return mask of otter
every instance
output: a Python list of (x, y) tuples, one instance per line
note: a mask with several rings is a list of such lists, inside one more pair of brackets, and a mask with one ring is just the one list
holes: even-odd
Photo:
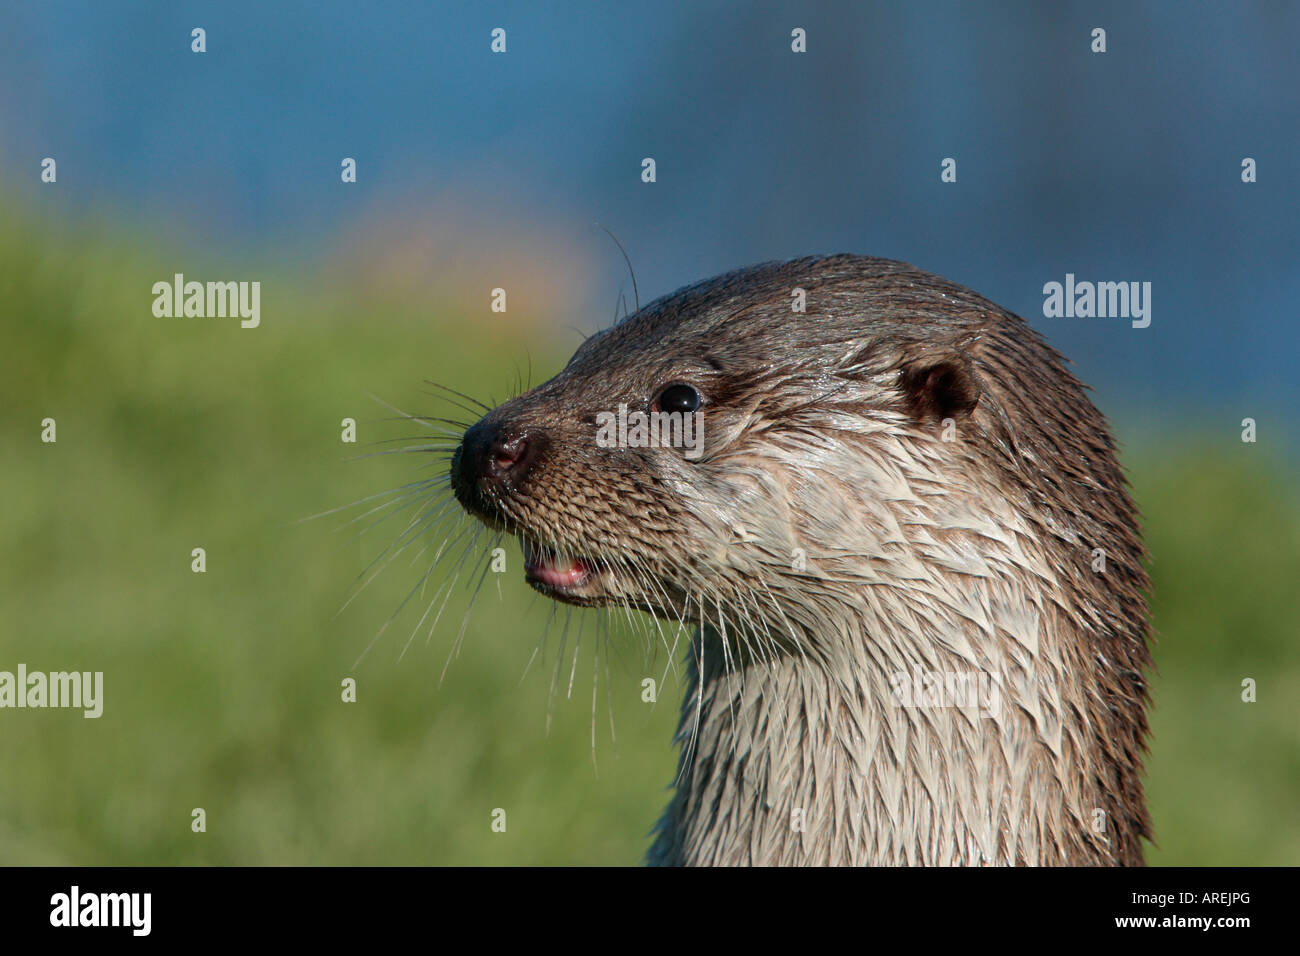
[[(960, 285), (895, 260), (839, 255), (765, 264), (732, 272), (663, 297), (586, 340), (557, 376), (493, 409), (465, 432), (451, 459), (451, 485), (460, 505), (490, 527), (519, 537), (531, 587), (569, 605), (637, 608), (690, 629), (676, 788), (654, 834), (646, 862), (664, 865), (1141, 865), (1150, 827), (1140, 780), (1147, 736), (1148, 586), (1136, 514), (1107, 424), (1061, 356), (1021, 318)], [(622, 406), (652, 415), (691, 414), (703, 430), (699, 451), (596, 441), (599, 421)]]

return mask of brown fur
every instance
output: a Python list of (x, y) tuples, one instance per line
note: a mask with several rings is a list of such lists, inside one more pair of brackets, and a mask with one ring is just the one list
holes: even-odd
[[(636, 607), (695, 630), (679, 738), (683, 748), (678, 786), (649, 855), (654, 863), (1140, 864), (1149, 827), (1140, 781), (1148, 698), (1147, 585), (1136, 518), (1106, 424), (1062, 359), (1023, 320), (959, 285), (890, 260), (840, 256), (755, 266), (673, 293), (588, 340), (557, 377), (494, 410), (469, 432), (452, 468), (453, 488), (468, 510), (550, 553), (580, 556), (593, 570), (589, 581), (568, 591), (538, 588), (572, 604)], [(670, 383), (689, 383), (704, 397), (705, 454), (692, 462), (678, 448), (599, 448), (592, 436), (597, 412), (644, 408)], [(1006, 705), (987, 717), (961, 706), (898, 706), (899, 674), (991, 674)], [(520, 440), (530, 457), (502, 480), (480, 480), (485, 441), (504, 435)], [(807, 313), (791, 311), (793, 289), (807, 292)]]

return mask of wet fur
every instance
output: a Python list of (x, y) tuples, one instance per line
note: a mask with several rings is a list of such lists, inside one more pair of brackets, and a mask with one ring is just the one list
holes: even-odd
[[(452, 479), (460, 501), (491, 525), (560, 552), (593, 557), (604, 569), (597, 590), (573, 603), (638, 607), (695, 629), (678, 738), (682, 750), (677, 789), (659, 825), (647, 861), (665, 864), (1140, 864), (1149, 826), (1140, 782), (1148, 700), (1147, 585), (1137, 524), (1106, 424), (1064, 362), (1023, 320), (959, 285), (891, 260), (839, 256), (755, 266), (668, 295), (586, 341), (559, 376), (492, 411), (483, 421), (525, 430), (544, 448), (520, 485), (486, 496)], [(705, 452), (692, 462), (677, 449), (599, 448), (593, 439), (596, 412), (647, 407), (665, 384), (690, 383), (704, 396)], [(918, 671), (995, 674), (1004, 704), (995, 718), (969, 708), (896, 706), (890, 676)], [(807, 291), (807, 313), (790, 309), (795, 287)], [(1093, 571), (1095, 548), (1104, 554), (1105, 572)]]

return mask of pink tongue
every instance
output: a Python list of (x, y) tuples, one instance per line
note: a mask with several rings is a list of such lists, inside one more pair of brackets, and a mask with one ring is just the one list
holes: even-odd
[(537, 559), (528, 565), (526, 571), (535, 579), (549, 586), (563, 588), (572, 587), (582, 582), (587, 576), (587, 569), (582, 562), (576, 559), (569, 559), (565, 565), (559, 565), (556, 558), (549, 557)]

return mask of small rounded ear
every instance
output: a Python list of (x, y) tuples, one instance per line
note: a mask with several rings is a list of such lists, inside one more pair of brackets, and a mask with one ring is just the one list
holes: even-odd
[(931, 355), (918, 358), (906, 364), (901, 371), (899, 385), (906, 407), (917, 420), (928, 423), (951, 419), (958, 421), (970, 415), (978, 403), (981, 391), (973, 370), (965, 357), (955, 353), (947, 353), (940, 356)]

